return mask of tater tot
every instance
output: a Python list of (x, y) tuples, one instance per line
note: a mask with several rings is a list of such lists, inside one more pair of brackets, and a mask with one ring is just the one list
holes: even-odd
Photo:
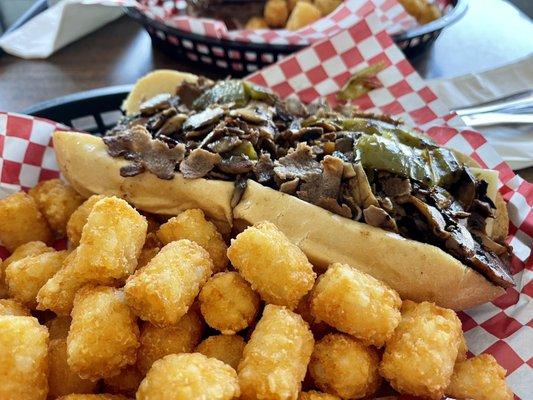
[(166, 327), (157, 327), (147, 322), (143, 324), (141, 329), (140, 344), (137, 357), (137, 368), (145, 375), (155, 361), (169, 354), (192, 352), (201, 340), (204, 330), (204, 324), (199, 312), (195, 309), (192, 309), (180, 319), (177, 324)]
[(46, 400), (48, 389), (47, 377), (48, 369), (47, 357), (48, 351), (48, 333), (46, 327), (40, 326), (38, 320), (32, 317), (18, 316), (0, 316), (0, 400)]
[(342, 0), (314, 0), (314, 5), (319, 9), (322, 16), (325, 16), (329, 14), (335, 10), (342, 2)]
[(0, 316), (10, 315), (13, 316), (30, 316), (30, 310), (18, 301), (11, 299), (0, 299)]
[(413, 302), (405, 301), (408, 306), (404, 308), (401, 321), (393, 335), (387, 342), (380, 366), (381, 375), (388, 380), (392, 387), (401, 393), (411, 394), (432, 399), (440, 399), (449, 383), (459, 348), (461, 332), (461, 324), (456, 314), (451, 310), (439, 307), (432, 303), (424, 302), (413, 307)]
[(209, 358), (199, 353), (191, 353), (189, 354), (172, 354), (156, 361), (142, 382), (137, 393), (137, 400), (189, 400), (193, 399), (230, 400), (239, 397), (240, 393), (236, 371), (228, 365), (214, 358)]
[(137, 259), (143, 246), (146, 237), (147, 229), (147, 220), (125, 201), (116, 197), (110, 197), (99, 200), (94, 206), (88, 217), (87, 222), (83, 229), (80, 243), (75, 260), (75, 268), (78, 273), (97, 275), (103, 275), (107, 278), (122, 279), (133, 273), (137, 265)]
[(465, 337), (464, 336), (463, 332), (461, 332), (459, 345), (458, 354), (456, 361), (457, 362), (463, 361), (467, 359), (467, 355), (468, 349)]
[(48, 357), (49, 365), (49, 371), (48, 378), (49, 390), (48, 397), (54, 399), (61, 396), (73, 393), (85, 394), (86, 393), (94, 393), (97, 383), (81, 379), (77, 374), (72, 371), (67, 362), (67, 343), (65, 338), (62, 339), (55, 339), (50, 341)]
[(119, 375), (109, 378), (104, 379), (104, 391), (113, 394), (119, 394), (130, 397), (134, 398), (138, 388), (144, 376), (135, 366), (130, 366), (122, 369)]
[(40, 241), (32, 241), (19, 246), (13, 251), (11, 255), (2, 262), (0, 262), (0, 298), (8, 296), (8, 290), (7, 285), (5, 282), (5, 270), (10, 264), (14, 262), (22, 259), (28, 256), (38, 255), (47, 252), (55, 251), (53, 248), (49, 247), (44, 243)]
[(263, 15), (266, 22), (270, 27), (275, 28), (280, 28), (284, 27), (288, 17), (289, 12), (287, 2), (284, 0), (268, 0), (265, 5)]
[(445, 392), (447, 396), (460, 399), (491, 400), (512, 400), (514, 397), (512, 392), (505, 382), (506, 370), (498, 364), (494, 357), (488, 354), (482, 354), (480, 355), (458, 363), (455, 366), (450, 385), (448, 387)]
[(249, 326), (256, 316), (259, 310), (260, 304), (260, 298), (258, 294), (253, 291), (249, 283), (235, 271), (229, 271), (216, 274), (209, 279), (202, 289), (199, 296), (200, 306), (203, 317), (209, 326), (220, 331), (225, 334), (233, 334)]
[(323, 321), (340, 331), (347, 333), (361, 340), (366, 344), (382, 346), (391, 335), (401, 319), (400, 307), (401, 303), (399, 295), (393, 290), (369, 275), (347, 265), (335, 263), (331, 265), (324, 274), (320, 276), (312, 292), (311, 311), (317, 321)]
[(213, 263), (213, 274), (224, 270), (228, 264), (227, 251), (227, 246), (218, 230), (212, 222), (206, 220), (205, 216), (202, 210), (196, 209), (189, 209), (172, 218), (165, 223), (161, 225), (157, 233), (158, 237), (164, 245), (182, 239), (187, 239), (197, 243), (209, 253)]
[(72, 394), (64, 396), (63, 396), (57, 399), (58, 400), (129, 400), (128, 398), (121, 395), (103, 394)]
[(124, 290), (128, 304), (140, 318), (159, 326), (174, 325), (187, 311), (212, 272), (212, 262), (207, 251), (197, 244), (189, 240), (184, 239), (167, 244), (146, 266), (139, 270), (127, 280)]
[(78, 289), (88, 283), (96, 283), (110, 286), (116, 280), (121, 280), (132, 274), (137, 265), (137, 259), (145, 241), (147, 226), (146, 219), (124, 201), (115, 197), (107, 197), (97, 202), (93, 207), (83, 231), (80, 244), (67, 258), (62, 269), (46, 282), (37, 295), (38, 309), (42, 310), (49, 309), (60, 315), (68, 315), (72, 307), (74, 296)]
[(330, 326), (324, 322), (317, 322), (311, 313), (311, 291), (301, 299), (296, 308), (295, 312), (299, 314), (310, 327), (315, 339), (321, 338), (328, 333), (332, 332), (334, 329)]
[(197, 346), (196, 351), (210, 358), (215, 358), (231, 366), (232, 368), (237, 369), (239, 363), (242, 358), (245, 342), (243, 338), (237, 335), (226, 335), (222, 334), (208, 337)]
[(302, 297), (312, 288), (316, 275), (305, 255), (297, 246), (290, 242), (288, 238), (271, 223), (267, 222), (261, 222), (245, 230), (234, 239), (228, 250), (228, 256), (234, 266), (267, 303), (285, 306), (291, 309), (295, 308)]
[(78, 245), (81, 238), (83, 228), (87, 221), (87, 219), (95, 204), (100, 200), (107, 196), (101, 195), (93, 195), (77, 208), (71, 215), (68, 221), (66, 229), (67, 235), (68, 240), (74, 247)]
[(41, 288), (55, 273), (61, 269), (63, 262), (67, 255), (67, 251), (56, 251), (52, 252), (47, 252), (39, 255), (26, 257), (18, 261), (10, 263), (5, 272), (5, 276), (9, 295), (22, 303), (28, 305), (31, 309), (37, 305), (36, 296)]
[(313, 336), (306, 322), (297, 314), (284, 307), (273, 305), (266, 305), (263, 314), (244, 349), (243, 356), (238, 368), (239, 381), (242, 393), (241, 400), (264, 399), (277, 399), (282, 400), (296, 399), (301, 388), (301, 383), (304, 379), (314, 344)]
[(288, 0), (287, 2), (289, 10), (290, 11), (292, 11), (296, 5), (299, 1), (304, 1), (309, 3), (313, 3), (313, 1), (311, 0)]
[(357, 399), (373, 395), (377, 390), (381, 381), (378, 371), (379, 359), (377, 352), (374, 348), (368, 347), (357, 340), (345, 334), (339, 333), (333, 333), (325, 336), (315, 344), (309, 367), (310, 374), (317, 387), (323, 391), (330, 393), (345, 399)]
[(251, 17), (247, 22), (245, 26), (245, 29), (268, 29), (268, 25), (266, 21), (261, 17)]
[(340, 398), (336, 396), (327, 393), (323, 393), (316, 391), (309, 391), (307, 392), (303, 392), (299, 394), (298, 400), (340, 400)]
[(19, 246), (32, 241), (41, 241), (46, 243), (50, 243), (54, 237), (44, 217), (41, 213), (32, 197), (27, 194), (22, 192), (18, 192), (0, 200), (0, 243), (12, 252)]
[(62, 237), (65, 236), (67, 223), (72, 213), (82, 204), (84, 199), (71, 187), (65, 184), (59, 179), (53, 179), (41, 182), (36, 186), (29, 190), (28, 194), (33, 198), (42, 214), (43, 214), (52, 230)]
[(50, 340), (67, 338), (70, 327), (71, 321), (70, 317), (59, 316), (46, 322), (46, 325), (48, 328)]
[(122, 292), (114, 288), (102, 286), (87, 286), (77, 291), (72, 312), (72, 321), (67, 339), (68, 357), (68, 364), (81, 378), (93, 380), (114, 376), (120, 374), (120, 369), (135, 362), (137, 349), (139, 345), (139, 330), (134, 316), (124, 300)]
[(146, 240), (137, 261), (137, 269), (144, 267), (160, 250), (163, 246), (159, 240), (154, 232), (149, 232), (146, 237)]
[(322, 17), (321, 11), (314, 5), (310, 3), (306, 2), (298, 1), (296, 5), (292, 11), (289, 17), (287, 22), (286, 29), (289, 30), (294, 31), (304, 27), (314, 22)]

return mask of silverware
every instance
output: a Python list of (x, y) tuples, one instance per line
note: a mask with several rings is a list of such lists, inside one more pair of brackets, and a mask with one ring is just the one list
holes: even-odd
[(465, 124), (472, 127), (505, 124), (533, 124), (533, 113), (516, 113), (494, 112), (481, 113), (464, 115), (460, 115)]
[(459, 116), (467, 115), (491, 112), (495, 112), (503, 110), (509, 111), (527, 108), (533, 106), (533, 90), (527, 90), (522, 92), (517, 93), (490, 101), (466, 107), (458, 108), (454, 110)]

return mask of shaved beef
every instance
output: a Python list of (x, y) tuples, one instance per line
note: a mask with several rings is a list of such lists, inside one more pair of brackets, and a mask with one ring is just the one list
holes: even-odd
[(315, 160), (311, 149), (306, 143), (299, 143), (295, 150), (289, 153), (285, 156), (274, 162), (274, 173), (282, 182), (290, 179), (299, 178), (305, 179), (315, 174), (320, 174), (322, 169), (319, 162)]
[(279, 189), (281, 192), (293, 195), (296, 195), (297, 189), (300, 182), (300, 178), (295, 178), (295, 179), (285, 182), (281, 184)]
[(113, 136), (105, 136), (103, 139), (108, 148), (108, 152), (112, 157), (123, 156), (133, 162), (129, 165), (121, 168), (121, 176), (133, 176), (146, 170), (150, 171), (162, 179), (172, 179), (174, 174), (175, 167), (183, 158), (185, 154), (185, 147), (182, 143), (171, 148), (163, 141), (152, 138), (149, 132), (143, 126), (136, 126)]
[(226, 173), (237, 175), (238, 174), (244, 174), (251, 171), (254, 164), (251, 160), (244, 156), (232, 156), (228, 159), (224, 159), (218, 164), (218, 168), (222, 171)]
[(395, 221), (386, 211), (378, 207), (371, 205), (363, 210), (364, 219), (367, 224), (387, 230), (391, 231), (398, 232), (398, 228)]
[(356, 176), (348, 181), (348, 186), (351, 190), (352, 196), (356, 204), (362, 209), (368, 208), (371, 205), (378, 207), (379, 205), (378, 201), (373, 193), (369, 183), (365, 172), (360, 163), (356, 163), (358, 164), (353, 164), (355, 175)]
[(220, 162), (221, 158), (219, 154), (212, 153), (203, 149), (194, 149), (186, 159), (182, 161), (179, 168), (184, 177), (190, 179), (194, 179), (204, 177), (208, 172), (212, 170), (215, 165)]
[(213, 85), (214, 83), (204, 78), (200, 77), (196, 82), (192, 83), (187, 81), (183, 81), (177, 88), (176, 93), (184, 104), (191, 110), (194, 102), (205, 90)]
[(411, 185), (409, 179), (402, 178), (400, 177), (390, 176), (381, 180), (381, 184), (386, 195), (391, 197), (395, 197), (399, 196), (408, 195), (411, 193)]
[(272, 180), (274, 176), (274, 164), (271, 158), (269, 153), (264, 153), (260, 155), (259, 159), (253, 167), (253, 171), (255, 175), (258, 182), (260, 183), (264, 183), (268, 182)]
[(223, 153), (227, 152), (231, 150), (243, 142), (236, 136), (223, 136), (222, 138), (211, 143), (207, 145), (208, 149), (216, 153)]

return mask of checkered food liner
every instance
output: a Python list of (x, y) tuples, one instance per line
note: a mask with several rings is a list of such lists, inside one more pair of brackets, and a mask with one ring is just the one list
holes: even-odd
[[(185, 0), (101, 0), (108, 3), (124, 4), (137, 7), (146, 17), (183, 31), (220, 39), (225, 39), (243, 42), (302, 45), (306, 45), (331, 36), (341, 31), (373, 11), (379, 12), (382, 23), (386, 26), (389, 33), (398, 33), (417, 26), (416, 20), (408, 14), (397, 0), (346, 0), (333, 12), (317, 21), (297, 31), (291, 31), (283, 29), (230, 30), (223, 21), (207, 18), (194, 17), (187, 15), (187, 4)], [(440, 9), (446, 10), (450, 8), (450, 0), (439, 0)]]
[[(337, 101), (335, 94), (353, 73), (380, 60), (386, 66), (376, 77), (383, 86), (354, 101), (357, 105), (368, 110), (391, 114), (404, 119), (407, 124), (420, 127), (440, 144), (457, 149), (471, 156), (483, 166), (499, 171), (500, 192), (507, 202), (510, 220), (510, 234), (506, 241), (515, 248), (510, 268), (517, 285), (494, 301), (460, 313), (471, 354), (491, 353), (508, 372), (508, 382), (517, 398), (530, 399), (533, 392), (533, 301), (533, 258), (530, 253), (533, 242), (533, 186), (516, 175), (479, 133), (462, 127), (458, 118), (447, 114), (446, 108), (412, 68), (387, 34), (378, 15), (372, 14), (343, 31), (250, 76), (251, 81), (271, 88), (283, 97), (295, 95), (307, 103), (323, 96), (333, 103)], [(50, 135), (60, 125), (43, 119), (11, 113), (0, 113), (0, 198), (16, 191), (33, 187), (37, 182), (59, 176)]]

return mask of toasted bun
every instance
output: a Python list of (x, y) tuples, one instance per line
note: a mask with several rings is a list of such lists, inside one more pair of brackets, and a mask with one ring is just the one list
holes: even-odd
[(62, 173), (69, 182), (81, 195), (88, 197), (93, 194), (115, 195), (125, 199), (139, 209), (148, 212), (165, 215), (176, 215), (184, 210), (192, 208), (201, 208), (211, 218), (224, 233), (229, 232), (232, 224), (232, 212), (230, 204), (234, 189), (234, 183), (225, 181), (200, 179), (186, 179), (178, 172), (172, 180), (163, 180), (150, 173), (145, 173), (132, 177), (125, 178), (120, 175), (120, 168), (129, 163), (124, 159), (110, 157), (107, 152), (107, 148), (101, 138), (83, 133), (56, 131), (53, 136), (53, 141), (57, 159)]
[(457, 310), (469, 308), (491, 300), (503, 293), (503, 289), (493, 284), (471, 268), (465, 266), (458, 260), (435, 246), (403, 238), (399, 235), (362, 223), (341, 217), (326, 210), (303, 201), (293, 196), (282, 193), (249, 180), (247, 188), (240, 202), (233, 210), (236, 227), (240, 228), (265, 220), (272, 222), (303, 250), (313, 264), (323, 268), (334, 262), (347, 263), (383, 281), (396, 290), (402, 298), (417, 301), (432, 301), (441, 306)]

